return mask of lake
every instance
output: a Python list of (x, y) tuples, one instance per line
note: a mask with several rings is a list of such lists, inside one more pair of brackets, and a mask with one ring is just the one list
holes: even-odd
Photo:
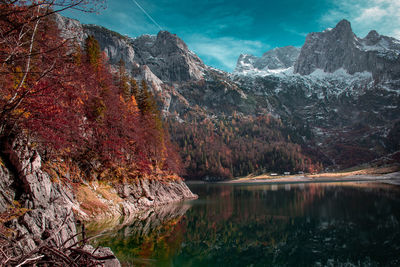
[(315, 183), (317, 184), (269, 185), (195, 184), (189, 185), (192, 191), (200, 196), (198, 200), (163, 207), (155, 211), (146, 213), (128, 225), (109, 232), (95, 241), (96, 245), (107, 246), (111, 248), (124, 266), (310, 266), (400, 266), (400, 187), (376, 183)]

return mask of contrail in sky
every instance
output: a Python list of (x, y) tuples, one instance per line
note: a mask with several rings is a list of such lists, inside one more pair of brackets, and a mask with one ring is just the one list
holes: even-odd
[(147, 13), (141, 5), (139, 5), (139, 4), (136, 0), (132, 0), (143, 12), (160, 30), (162, 30), (161, 26)]

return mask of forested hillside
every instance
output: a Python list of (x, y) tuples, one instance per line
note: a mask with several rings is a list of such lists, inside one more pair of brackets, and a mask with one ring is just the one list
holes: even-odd
[(215, 120), (208, 118), (201, 120), (185, 118), (185, 122), (179, 122), (170, 119), (170, 133), (179, 146), (188, 178), (200, 178), (210, 180), (224, 179), (247, 175), (251, 173), (276, 172), (297, 172), (302, 171), (313, 172), (322, 170), (322, 164), (317, 162), (317, 151), (306, 151), (310, 154), (314, 153), (314, 158), (305, 155), (305, 143), (301, 138), (299, 134), (292, 131), (279, 120), (270, 115), (250, 116), (244, 116), (235, 113), (231, 116)]
[[(75, 167), (74, 177), (76, 181), (87, 178), (92, 179), (107, 180), (137, 178), (155, 172), (164, 172), (166, 177), (180, 171), (180, 160), (170, 142), (168, 133), (164, 127), (154, 97), (149, 91), (145, 81), (137, 81), (128, 78), (122, 60), (117, 73), (112, 73), (106, 57), (101, 50), (97, 40), (90, 35), (86, 40), (83, 48), (70, 40), (61, 38), (51, 10), (39, 3), (28, 6), (9, 3), (1, 5), (1, 20), (2, 38), (0, 44), (0, 130), (1, 144), (19, 137), (37, 150), (48, 168), (53, 168), (59, 162), (58, 167), (71, 169)], [(73, 0), (70, 5), (75, 5)]]

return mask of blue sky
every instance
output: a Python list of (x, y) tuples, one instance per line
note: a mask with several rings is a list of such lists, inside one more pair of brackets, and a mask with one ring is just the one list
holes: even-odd
[[(198, 0), (108, 0), (106, 9), (97, 14), (91, 14), (72, 11), (65, 12), (62, 14), (79, 20), (83, 23), (100, 25), (128, 36), (135, 37), (144, 34), (156, 34), (160, 30), (156, 23), (163, 29), (176, 34), (186, 42), (189, 47), (207, 64), (226, 71), (232, 71), (235, 67), (238, 56), (242, 53), (252, 54), (258, 56), (272, 48), (289, 45), (302, 46), (307, 33), (321, 31), (329, 27), (334, 27), (338, 21), (344, 18), (351, 22), (353, 30), (358, 36), (363, 37), (373, 28), (381, 34), (395, 37), (400, 39), (400, 0), (304, 0), (300, 1), (292, 0)], [(133, 2), (136, 1), (155, 20), (156, 24)]]

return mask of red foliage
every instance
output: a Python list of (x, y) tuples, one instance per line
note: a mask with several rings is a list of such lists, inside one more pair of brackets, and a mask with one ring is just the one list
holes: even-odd
[[(61, 156), (74, 158), (88, 171), (99, 166), (103, 168), (119, 166), (129, 170), (134, 170), (145, 173), (151, 173), (152, 166), (178, 172), (180, 168), (180, 162), (160, 123), (155, 123), (153, 118), (159, 118), (159, 113), (155, 109), (145, 116), (140, 112), (134, 96), (121, 91), (107, 64), (106, 56), (98, 52), (98, 45), (94, 39), (88, 39), (91, 43), (85, 52), (78, 51), (72, 54), (67, 42), (61, 39), (56, 26), (50, 15), (30, 22), (30, 18), (36, 18), (42, 14), (42, 10), (24, 6), (2, 5), (11, 15), (0, 18), (0, 25), (2, 32), (11, 32), (0, 43), (1, 78), (0, 85), (0, 137), (6, 137), (26, 130), (34, 141), (39, 144), (47, 156), (51, 152)], [(12, 27), (23, 23), (25, 27), (12, 31)], [(24, 31), (24, 40), (18, 40), (18, 36)]]

